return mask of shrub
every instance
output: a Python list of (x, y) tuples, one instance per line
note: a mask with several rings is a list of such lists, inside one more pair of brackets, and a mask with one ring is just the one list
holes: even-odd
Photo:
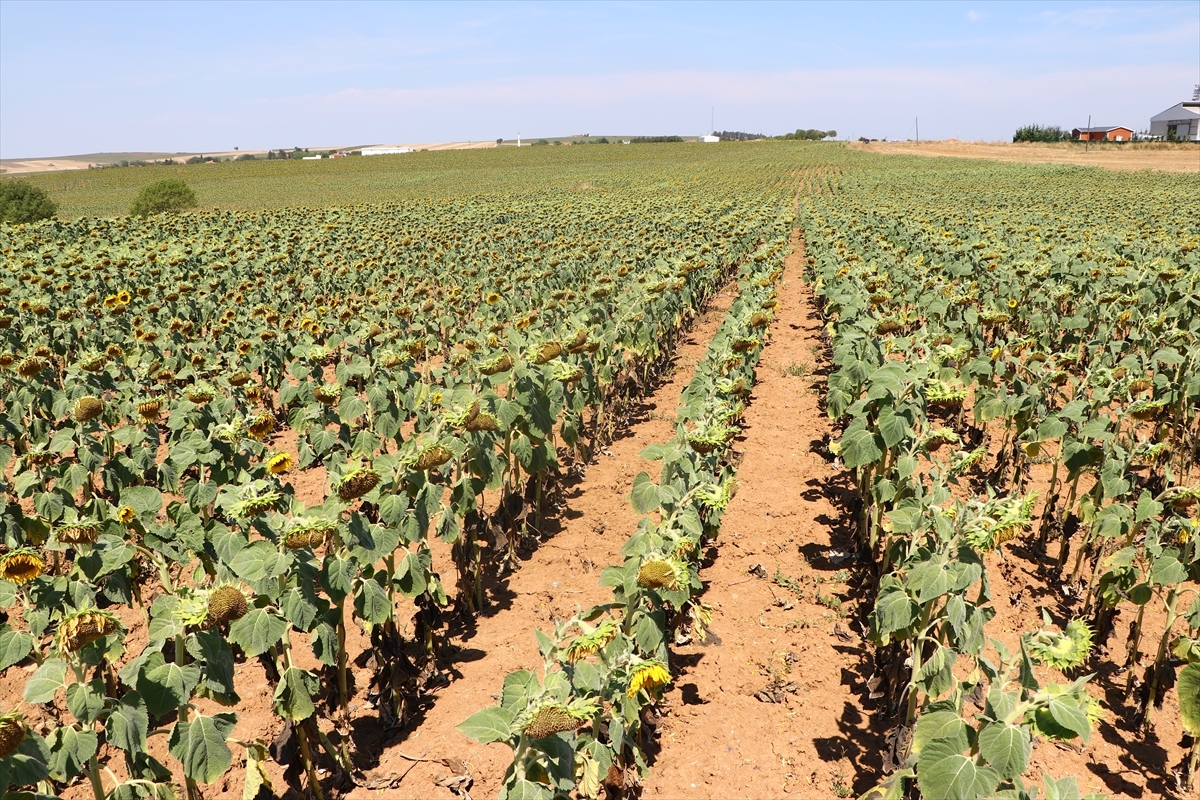
[(18, 223), (32, 222), (53, 217), (57, 212), (57, 206), (43, 190), (27, 182), (18, 180), (0, 180), (0, 221)]
[(195, 206), (197, 202), (194, 192), (185, 182), (177, 178), (165, 178), (144, 187), (132, 203), (129, 212), (131, 216), (145, 216), (157, 213), (178, 211)]
[(1057, 126), (1045, 126), (1033, 124), (1018, 128), (1013, 137), (1013, 142), (1056, 142), (1070, 139), (1070, 134)]

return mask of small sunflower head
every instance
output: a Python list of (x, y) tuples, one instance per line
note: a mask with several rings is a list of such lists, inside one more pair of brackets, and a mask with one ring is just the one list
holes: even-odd
[(207, 621), (216, 624), (221, 624), (239, 619), (247, 613), (248, 607), (246, 598), (240, 590), (233, 586), (225, 585), (214, 589), (208, 598), (207, 611)]
[(374, 489), (382, 480), (381, 475), (376, 471), (368, 467), (361, 467), (348, 471), (338, 483), (336, 488), (339, 498), (344, 502), (350, 502), (364, 496)]
[(12, 366), (15, 361), (14, 356), (8, 353), (0, 353), (0, 368), (6, 369)]
[(228, 381), (231, 386), (238, 387), (244, 386), (251, 381), (251, 375), (245, 371), (239, 371), (229, 376)]
[(122, 505), (117, 509), (116, 517), (119, 522), (123, 524), (127, 524), (135, 519), (136, 513), (132, 507), (128, 505)]
[(17, 710), (0, 715), (0, 759), (4, 759), (16, 751), (25, 738), (27, 731), (23, 714)]
[(262, 440), (275, 430), (275, 418), (270, 412), (262, 412), (254, 417), (249, 423), (247, 427), (247, 431), (250, 437), (256, 440)]
[(20, 585), (34, 580), (42, 574), (45, 568), (45, 562), (41, 554), (30, 548), (21, 548), (10, 551), (0, 558), (0, 577), (10, 582)]
[(537, 709), (523, 730), (524, 735), (531, 739), (542, 739), (558, 733), (574, 731), (582, 722), (572, 715), (566, 706), (553, 702), (549, 702), (542, 705)]
[(79, 522), (59, 527), (56, 533), (57, 540), (61, 543), (72, 545), (92, 544), (96, 541), (99, 530), (97, 525), (92, 522)]
[(490, 412), (482, 410), (477, 414), (465, 422), (464, 427), (469, 432), (497, 431), (500, 425), (500, 420)]
[(60, 650), (65, 653), (74, 653), (96, 640), (123, 630), (120, 621), (111, 613), (94, 609), (87, 609), (68, 616), (59, 626), (56, 638)]
[(196, 405), (201, 406), (210, 402), (215, 398), (215, 393), (212, 387), (202, 384), (198, 384), (185, 390), (184, 394), (190, 402)]
[(153, 423), (158, 421), (164, 404), (161, 400), (152, 399), (139, 402), (136, 407), (138, 415), (147, 423)]
[(425, 448), (421, 451), (414, 465), (417, 470), (426, 471), (444, 465), (453, 458), (453, 454), (450, 450), (443, 446), (435, 444)]
[(489, 305), (495, 305), (501, 300), (501, 296), (496, 292), (491, 292), (486, 294), (485, 298), (485, 302)]
[(594, 654), (607, 645), (616, 635), (618, 628), (616, 622), (611, 619), (605, 619), (596, 628), (573, 639), (566, 649), (566, 655), (568, 660), (573, 663), (581, 660)]
[(78, 399), (75, 404), (73, 410), (73, 417), (78, 422), (86, 422), (94, 419), (100, 416), (103, 412), (104, 408), (104, 404), (102, 400), (93, 396), (85, 396)]
[(47, 362), (42, 358), (36, 355), (23, 358), (17, 365), (16, 371), (22, 378), (31, 378), (37, 375), (47, 366)]
[(1074, 669), (1083, 665), (1091, 653), (1093, 634), (1087, 623), (1082, 620), (1072, 620), (1066, 625), (1065, 630), (1060, 632), (1047, 629), (1040, 630), (1030, 636), (1027, 645), (1030, 656), (1040, 662), (1060, 670)]
[(330, 406), (337, 402), (341, 397), (342, 389), (341, 385), (337, 383), (330, 383), (316, 387), (313, 391), (314, 398), (321, 404), (326, 406)]
[(630, 682), (627, 691), (627, 696), (631, 698), (636, 696), (642, 689), (651, 690), (667, 685), (671, 682), (671, 676), (665, 665), (657, 661), (646, 661), (635, 668), (630, 678)]
[(676, 590), (679, 586), (678, 565), (665, 558), (655, 557), (643, 561), (638, 571), (637, 578), (638, 584), (644, 588)]
[(336, 525), (335, 521), (326, 519), (308, 520), (297, 518), (286, 533), (283, 540), (285, 546), (290, 549), (317, 548), (323, 544)]
[(279, 452), (274, 454), (267, 459), (266, 464), (267, 471), (273, 475), (277, 475), (286, 473), (293, 469), (295, 465), (295, 460), (289, 453), (283, 452)]
[(262, 491), (249, 486), (244, 492), (243, 499), (234, 504), (232, 508), (233, 515), (239, 518), (246, 518), (259, 516), (273, 510), (277, 503), (283, 498), (279, 492), (268, 490)]

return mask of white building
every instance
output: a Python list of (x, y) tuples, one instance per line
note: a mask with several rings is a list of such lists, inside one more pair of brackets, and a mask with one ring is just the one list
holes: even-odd
[(363, 156), (369, 156), (391, 154), (401, 154), (415, 152), (415, 149), (410, 147), (375, 147), (371, 148), (363, 148), (361, 152)]
[(700, 137), (699, 141), (705, 143), (716, 143), (720, 141), (719, 137), (712, 135), (707, 135)]
[(314, 155), (316, 156), (308, 156), (302, 157), (302, 160), (321, 160), (323, 156), (319, 155)]
[(1182, 102), (1158, 114), (1151, 117), (1150, 136), (1157, 138), (1166, 138), (1173, 132), (1178, 139), (1183, 140), (1200, 141), (1200, 93), (1199, 89), (1191, 101)]

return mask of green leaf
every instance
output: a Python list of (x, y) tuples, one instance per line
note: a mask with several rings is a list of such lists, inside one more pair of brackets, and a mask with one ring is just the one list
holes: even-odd
[(505, 707), (490, 707), (479, 711), (457, 726), (458, 730), (468, 737), (484, 744), (492, 742), (509, 740), (513, 733), (511, 726), (516, 714)]
[(226, 742), (236, 726), (236, 716), (231, 713), (221, 713), (214, 716), (197, 715), (192, 721), (177, 723), (171, 733), (168, 744), (171, 755), (181, 762), (185, 776), (202, 783), (211, 783), (225, 773), (232, 761), (232, 753)]
[(879, 461), (883, 454), (882, 441), (876, 434), (863, 428), (849, 429), (839, 442), (839, 453), (846, 467), (852, 469), (873, 464)]
[(87, 683), (74, 682), (67, 687), (66, 700), (68, 709), (79, 722), (86, 726), (95, 722), (104, 707), (106, 698), (104, 681), (100, 679), (95, 679)]
[(230, 640), (242, 647), (248, 657), (257, 657), (279, 642), (287, 628), (287, 622), (280, 616), (261, 608), (253, 608), (245, 615), (231, 624), (229, 636)]
[(61, 781), (69, 780), (84, 771), (90, 758), (98, 752), (99, 738), (96, 732), (89, 730), (81, 730), (71, 725), (64, 725), (54, 730), (50, 741), (51, 757), (49, 765), (51, 775)]
[(386, 573), (381, 572), (371, 578), (360, 581), (354, 599), (355, 612), (362, 619), (373, 624), (380, 624), (386, 621), (390, 616), (392, 609), (391, 601), (385, 588), (378, 581), (376, 577), (386, 579)]
[(52, 702), (58, 690), (64, 687), (67, 673), (67, 663), (61, 659), (47, 659), (26, 682), (23, 697), (25, 703), (47, 703)]
[(131, 691), (125, 694), (111, 713), (105, 725), (109, 743), (131, 755), (135, 755), (145, 751), (149, 726), (149, 715), (146, 705), (139, 692)]
[(13, 630), (7, 624), (0, 628), (0, 672), (24, 660), (33, 651), (33, 637), (28, 633)]
[(320, 679), (314, 673), (289, 666), (285, 671), (274, 694), (274, 708), (279, 716), (296, 721), (301, 721), (312, 716), (316, 709), (311, 697), (320, 691)]
[(973, 760), (955, 749), (955, 743), (945, 740), (935, 740), (928, 743), (919, 756), (917, 767), (917, 783), (923, 797), (941, 800), (973, 800), (982, 795), (986, 796), (996, 788), (999, 782), (998, 772), (986, 767), (978, 767)]
[(657, 484), (653, 482), (647, 473), (643, 471), (638, 473), (634, 479), (630, 496), (630, 501), (636, 514), (646, 514), (659, 508), (660, 502), (660, 497)]
[(920, 753), (926, 744), (934, 740), (942, 739), (947, 740), (960, 752), (968, 748), (969, 744), (966, 724), (958, 714), (949, 710), (940, 710), (922, 714), (917, 720), (912, 741), (912, 752)]
[(182, 667), (175, 663), (166, 663), (162, 654), (156, 651), (147, 658), (138, 681), (138, 687), (151, 713), (156, 717), (162, 717), (190, 700), (192, 692), (199, 681), (201, 676), (199, 667), (191, 664)]
[(1185, 729), (1194, 737), (1200, 737), (1200, 664), (1187, 664), (1180, 672), (1177, 681), (1177, 689), (1179, 697), (1182, 722)]
[(1181, 583), (1187, 579), (1187, 570), (1175, 555), (1164, 553), (1155, 560), (1150, 569), (1148, 579), (1152, 585), (1171, 586)]
[(500, 702), (501, 706), (517, 714), (528, 705), (530, 699), (537, 693), (539, 686), (536, 675), (528, 670), (517, 670), (507, 675), (504, 680)]
[(1054, 699), (1049, 702), (1048, 710), (1050, 715), (1058, 725), (1080, 737), (1086, 745), (1090, 734), (1090, 722), (1084, 709), (1077, 705), (1068, 701), (1058, 699)]
[(1032, 748), (1031, 736), (1026, 728), (995, 723), (986, 725), (979, 733), (979, 742), (980, 754), (1005, 780), (1014, 780), (1024, 773), (1027, 767)]
[(554, 790), (546, 784), (532, 782), (521, 778), (516, 778), (511, 786), (506, 785), (502, 790), (499, 800), (551, 800), (554, 796)]

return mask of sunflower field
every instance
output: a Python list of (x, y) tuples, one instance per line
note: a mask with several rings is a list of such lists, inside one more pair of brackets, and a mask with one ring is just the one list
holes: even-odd
[[(476, 614), (486, 602), (487, 575), (511, 569), (517, 551), (536, 535), (558, 470), (585, 461), (611, 435), (627, 401), (640, 395), (705, 300), (737, 275), (782, 253), (793, 212), (787, 171), (771, 157), (736, 164), (672, 162), (610, 166), (596, 183), (545, 192), (549, 162), (521, 192), (465, 194), (370, 205), (48, 222), (0, 230), (0, 361), (2, 504), (0, 671), (24, 684), (19, 699), (38, 716), (10, 710), (0, 728), (0, 789), (36, 785), (44, 795), (87, 781), (96, 798), (196, 796), (237, 762), (246, 764), (246, 797), (267, 782), (268, 742), (237, 740), (240, 677), (249, 661), (272, 686), (270, 702), (319, 796), (318, 756), (353, 773), (348, 727), (347, 629), (358, 628), (376, 655), (375, 704), (387, 725), (404, 725), (408, 704), (436, 667), (449, 613)], [(748, 337), (736, 359), (759, 345)]]

